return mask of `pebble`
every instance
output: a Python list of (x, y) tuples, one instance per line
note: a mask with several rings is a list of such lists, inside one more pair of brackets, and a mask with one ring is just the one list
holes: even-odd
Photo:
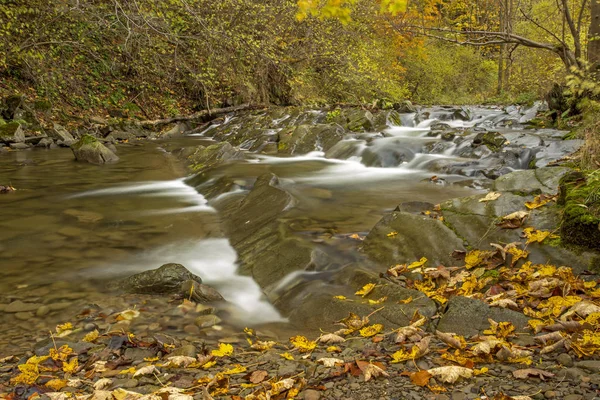
[(212, 315), (202, 315), (197, 318), (196, 317), (195, 323), (198, 327), (203, 328), (211, 327), (218, 324), (222, 321), (218, 316)]
[(467, 395), (465, 393), (459, 392), (454, 392), (452, 395), (452, 400), (465, 400), (467, 399)]
[(583, 398), (583, 396), (579, 394), (571, 394), (564, 397), (564, 400), (582, 400)]
[(600, 361), (592, 360), (583, 360), (585, 361), (580, 361), (576, 363), (576, 367), (584, 369), (589, 371), (597, 373), (600, 372)]
[(321, 398), (321, 394), (319, 391), (315, 390), (306, 390), (304, 393), (304, 400), (318, 400)]
[(51, 310), (50, 310), (49, 306), (45, 305), (41, 305), (36, 311), (36, 316), (39, 317), (43, 317), (50, 313)]
[(20, 312), (15, 314), (15, 318), (19, 319), (20, 320), (27, 321), (33, 318), (34, 316), (35, 315), (31, 312)]
[(566, 367), (572, 367), (574, 364), (572, 357), (569, 354), (565, 353), (561, 353), (556, 359), (557, 362)]
[(186, 356), (195, 358), (197, 354), (197, 351), (195, 346), (190, 344), (191, 345), (186, 345), (174, 350), (174, 351), (169, 354), (169, 356)]
[(17, 313), (24, 312), (35, 311), (41, 306), (43, 306), (41, 304), (33, 303), (27, 303), (21, 301), (21, 300), (17, 300), (12, 302), (5, 307), (4, 311), (8, 313)]
[(191, 335), (199, 335), (201, 331), (199, 327), (195, 325), (186, 325), (183, 329), (183, 331)]

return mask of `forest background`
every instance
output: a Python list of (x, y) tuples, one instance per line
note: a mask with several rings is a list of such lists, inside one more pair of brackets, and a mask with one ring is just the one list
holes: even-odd
[(305, 0), (298, 2), (291, 0), (0, 0), (0, 96), (22, 92), (43, 107), (57, 107), (66, 115), (118, 113), (140, 118), (184, 114), (190, 111), (252, 102), (281, 105), (372, 104), (383, 107), (405, 99), (421, 104), (530, 103), (547, 95), (555, 83), (580, 97), (595, 98), (599, 92), (593, 72), (600, 56), (598, 0), (408, 0)]

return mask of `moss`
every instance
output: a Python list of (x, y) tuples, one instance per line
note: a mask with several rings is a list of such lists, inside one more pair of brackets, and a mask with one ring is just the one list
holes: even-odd
[(82, 136), (80, 140), (73, 144), (72, 146), (74, 149), (78, 149), (84, 146), (89, 145), (97, 145), (101, 143), (94, 137), (90, 135), (86, 134)]
[(6, 123), (6, 121), (2, 118), (0, 116), (0, 126), (5, 125)]
[(564, 207), (561, 229), (561, 235), (562, 239), (565, 243), (578, 245), (596, 249), (600, 249), (600, 174), (595, 173), (585, 177), (581, 174), (570, 174), (561, 180), (561, 195), (559, 200)]

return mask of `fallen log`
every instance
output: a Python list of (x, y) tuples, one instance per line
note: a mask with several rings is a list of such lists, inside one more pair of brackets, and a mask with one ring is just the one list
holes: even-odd
[(264, 108), (265, 106), (248, 104), (243, 104), (243, 105), (209, 110), (205, 110), (186, 116), (177, 116), (163, 119), (139, 121), (137, 124), (142, 127), (147, 128), (154, 128), (173, 123), (191, 121), (196, 121), (207, 122), (221, 115), (233, 112)]

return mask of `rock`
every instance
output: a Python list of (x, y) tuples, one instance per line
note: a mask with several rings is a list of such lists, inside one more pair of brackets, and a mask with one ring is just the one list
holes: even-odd
[(306, 400), (318, 400), (321, 398), (321, 394), (319, 391), (310, 389), (305, 391), (304, 390), (303, 399)]
[[(369, 233), (363, 243), (363, 250), (370, 258), (378, 262), (386, 269), (395, 264), (411, 262), (426, 257), (432, 265), (442, 264), (451, 266), (453, 261), (451, 255), (454, 250), (464, 249), (463, 241), (441, 221), (421, 215), (415, 215), (404, 212), (392, 212), (381, 219)], [(392, 232), (397, 232), (396, 236), (387, 236)]]
[(312, 125), (302, 125), (286, 128), (278, 134), (278, 141), (277, 145), (278, 153), (283, 154), (305, 154), (319, 149), (327, 151), (340, 141), (344, 136), (344, 129), (340, 126), (336, 124), (316, 124)]
[(85, 135), (78, 141), (71, 145), (71, 149), (77, 161), (85, 161), (90, 163), (99, 165), (101, 164), (115, 162), (120, 158), (107, 148), (95, 138), (89, 135)]
[(495, 132), (481, 132), (473, 139), (472, 143), (472, 147), (476, 147), (478, 146), (485, 145), (489, 149), (494, 152), (496, 152), (500, 150), (502, 146), (506, 143), (507, 139), (500, 134), (501, 133)]
[(16, 122), (10, 122), (0, 126), (0, 143), (10, 144), (13, 143), (23, 143), (25, 140), (25, 134), (20, 123)]
[(536, 194), (540, 193), (549, 194), (556, 194), (559, 184), (560, 179), (572, 169), (561, 167), (544, 167), (536, 169), (516, 171), (502, 176), (496, 179), (494, 183), (494, 191), (506, 191), (523, 194)]
[(151, 358), (156, 356), (157, 352), (157, 348), (126, 348), (123, 356), (127, 359), (135, 361), (141, 361), (145, 358)]
[(565, 243), (580, 246), (584, 246), (593, 249), (600, 250), (600, 179), (588, 179), (580, 173), (575, 172), (565, 176), (561, 181), (560, 190), (560, 202), (565, 205), (562, 217), (561, 232), (561, 238)]
[(191, 297), (191, 301), (192, 300), (198, 303), (207, 303), (220, 301), (224, 301), (223, 296), (215, 289), (207, 285), (201, 284), (193, 280), (187, 280), (182, 284), (180, 292), (183, 296), (187, 298)]
[(584, 361), (579, 361), (575, 363), (576, 367), (579, 368), (586, 370), (593, 373), (600, 373), (600, 360), (582, 360)]
[(11, 149), (16, 150), (24, 150), (29, 148), (31, 146), (25, 143), (10, 143), (9, 146)]
[(22, 95), (11, 95), (4, 99), (3, 104), (1, 108), (1, 115), (7, 120), (14, 120), (18, 110), (24, 103), (25, 97)]
[(518, 312), (498, 307), (491, 307), (480, 300), (457, 296), (450, 299), (447, 304), (447, 308), (438, 323), (437, 330), (444, 332), (450, 332), (465, 336), (471, 336), (479, 334), (490, 327), (489, 318), (497, 322), (511, 322), (515, 327), (517, 332), (525, 332), (529, 318)]
[(32, 319), (34, 315), (32, 312), (17, 312), (19, 313), (15, 313), (15, 318), (20, 320), (27, 321)]
[(185, 356), (189, 357), (196, 358), (197, 354), (197, 351), (195, 346), (190, 344), (191, 345), (186, 345), (181, 347), (174, 350), (166, 356), (166, 358), (174, 356)]
[(36, 147), (45, 148), (50, 148), (50, 146), (54, 144), (53, 140), (49, 138), (42, 138), (36, 145)]
[(197, 317), (194, 322), (199, 328), (208, 328), (219, 324), (222, 320), (218, 316), (214, 315), (202, 315), (198, 317)]
[(534, 164), (536, 168), (544, 167), (551, 163), (555, 162), (573, 153), (581, 148), (585, 142), (584, 140), (574, 139), (572, 140), (562, 140), (550, 142), (543, 147), (541, 151), (536, 154)]
[(352, 108), (342, 109), (340, 115), (332, 119), (330, 122), (338, 123), (351, 132), (370, 132), (374, 130), (374, 118), (372, 113), (367, 110)]
[[(196, 176), (188, 180), (189, 185), (196, 186), (203, 181), (203, 180), (202, 173), (211, 168), (228, 161), (242, 159), (244, 158), (244, 153), (227, 142), (222, 142), (208, 146), (198, 146), (193, 154), (189, 155), (188, 158), (192, 164), (192, 168), (197, 174)], [(202, 180), (200, 183), (198, 177)]]
[(12, 302), (5, 307), (4, 312), (11, 313), (19, 313), (24, 312), (35, 311), (42, 305), (38, 303), (27, 303), (17, 300)]
[(224, 228), (231, 244), (238, 253), (240, 266), (238, 271), (243, 274), (251, 275), (258, 284), (268, 293), (268, 287), (283, 278), (289, 273), (296, 270), (303, 269), (310, 263), (314, 245), (307, 240), (293, 236), (287, 222), (279, 220), (295, 201), (291, 195), (279, 187), (278, 178), (272, 174), (265, 174), (258, 177), (253, 188), (247, 196), (230, 211), (231, 215), (223, 222)]
[(50, 309), (47, 305), (41, 305), (36, 311), (36, 316), (39, 317), (43, 317), (50, 313), (51, 310)]
[(87, 223), (94, 223), (98, 222), (104, 218), (103, 215), (95, 212), (82, 210), (72, 209), (68, 209), (62, 212), (65, 214), (74, 217), (80, 222)]
[(417, 111), (416, 107), (408, 100), (405, 100), (399, 103), (394, 103), (393, 107), (397, 112), (404, 113), (413, 113)]
[(151, 294), (168, 294), (179, 293), (183, 283), (190, 280), (200, 283), (202, 282), (201, 278), (193, 274), (182, 265), (173, 263), (162, 265), (157, 269), (142, 272), (131, 276), (122, 280), (119, 285), (122, 289), (130, 293)]
[(574, 365), (572, 357), (569, 354), (565, 353), (561, 353), (556, 359), (557, 362), (566, 367), (571, 367)]
[(55, 140), (59, 144), (63, 146), (68, 147), (72, 145), (76, 140), (64, 127), (56, 123), (52, 126), (54, 127), (48, 131), (48, 135)]

